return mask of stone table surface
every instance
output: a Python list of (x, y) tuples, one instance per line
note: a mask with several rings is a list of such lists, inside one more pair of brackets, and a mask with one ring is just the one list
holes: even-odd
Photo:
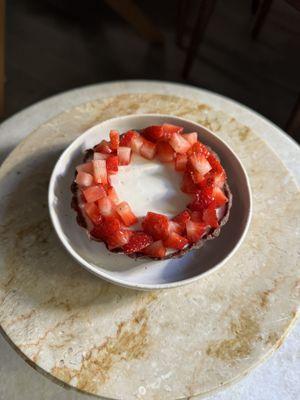
[[(119, 82), (94, 86), (80, 89), (57, 96), (35, 105), (6, 121), (0, 128), (1, 159), (23, 138), (41, 124), (57, 114), (73, 106), (100, 97), (107, 97), (122, 93), (146, 92), (172, 94), (197, 100), (210, 105), (216, 109), (221, 109), (252, 129), (262, 137), (273, 149), (298, 180), (300, 176), (299, 165), (300, 159), (298, 146), (292, 141), (278, 128), (246, 108), (220, 96), (202, 90), (180, 85), (157, 82)], [(210, 397), (216, 399), (282, 399), (299, 399), (300, 388), (299, 381), (299, 324), (297, 324), (287, 340), (272, 358), (252, 372), (247, 378), (222, 392)], [(0, 399), (48, 399), (53, 398), (60, 399), (77, 399), (87, 397), (75, 392), (69, 392), (42, 377), (28, 367), (1, 338), (0, 347), (1, 362), (0, 367)]]

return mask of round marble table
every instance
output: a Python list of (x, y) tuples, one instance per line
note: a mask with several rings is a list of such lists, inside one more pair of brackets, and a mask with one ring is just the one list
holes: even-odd
[[(300, 180), (299, 147), (278, 128), (249, 109), (223, 97), (198, 89), (186, 86), (160, 82), (129, 81), (111, 83), (82, 88), (56, 96), (32, 106), (11, 118), (2, 124), (0, 128), (1, 160), (22, 139), (40, 125), (59, 113), (72, 107), (100, 97), (104, 98), (124, 93), (150, 92), (168, 94), (193, 99), (226, 112), (259, 134), (277, 154), (299, 181)], [(299, 354), (299, 345), (297, 341), (300, 332), (299, 323), (282, 348), (269, 360), (241, 382), (212, 397), (216, 399), (282, 399), (296, 399), (300, 392), (299, 379), (299, 358), (297, 361), (297, 351)], [(0, 345), (0, 353), (2, 362), (0, 366), (0, 398), (46, 399), (51, 398), (72, 399), (84, 397), (80, 394), (67, 392), (30, 370), (13, 352), (1, 338)]]

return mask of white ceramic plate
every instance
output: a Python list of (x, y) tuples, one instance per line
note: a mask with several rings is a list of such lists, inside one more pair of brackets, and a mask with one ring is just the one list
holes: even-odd
[[(167, 115), (146, 114), (144, 115), (131, 115), (107, 120), (89, 129), (74, 141), (63, 153), (58, 160), (51, 177), (49, 188), (49, 211), (55, 229), (62, 243), (72, 256), (84, 267), (99, 277), (120, 285), (137, 289), (157, 289), (173, 287), (189, 283), (220, 267), (237, 249), (246, 235), (251, 216), (251, 194), (249, 182), (245, 171), (239, 159), (227, 145), (209, 130), (198, 124), (184, 119)], [(201, 249), (192, 251), (180, 259), (162, 261), (134, 260), (124, 255), (113, 254), (107, 250), (104, 244), (89, 240), (84, 229), (79, 226), (76, 221), (76, 215), (70, 206), (72, 194), (70, 188), (74, 175), (75, 167), (82, 162), (84, 150), (92, 147), (108, 136), (111, 129), (116, 129), (122, 132), (132, 129), (141, 129), (150, 125), (158, 125), (165, 123), (183, 126), (186, 132), (198, 132), (199, 139), (213, 149), (219, 156), (228, 176), (228, 180), (233, 196), (233, 203), (229, 220), (222, 229), (219, 237), (206, 243)], [(184, 197), (178, 189), (180, 176), (164, 164), (152, 163), (147, 161), (143, 164), (139, 164), (134, 161), (123, 171), (117, 175), (118, 179), (114, 183), (122, 200), (127, 200), (134, 211), (140, 216), (147, 211), (174, 213), (181, 211)], [(126, 185), (122, 184), (126, 179)]]

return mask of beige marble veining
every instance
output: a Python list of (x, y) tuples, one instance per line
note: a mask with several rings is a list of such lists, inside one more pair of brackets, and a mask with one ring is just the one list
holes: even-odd
[[(177, 97), (151, 94), (130, 94), (87, 103), (67, 111), (42, 126), (17, 147), (0, 169), (1, 206), (0, 309), (0, 322), (2, 329), (18, 350), (32, 363), (50, 375), (83, 391), (116, 399), (176, 399), (209, 393), (242, 376), (280, 345), (297, 312), (300, 295), (299, 256), (300, 196), (292, 177), (265, 143), (249, 129), (224, 113), (193, 101)], [(221, 269), (193, 284), (179, 288), (155, 292), (138, 292), (111, 285), (91, 275), (74, 262), (59, 244), (49, 220), (47, 206), (47, 189), (50, 173), (57, 157), (70, 141), (91, 126), (113, 116), (146, 112), (173, 114), (197, 121), (212, 129), (238, 153), (249, 175), (253, 192), (253, 218), (248, 235), (240, 249)]]

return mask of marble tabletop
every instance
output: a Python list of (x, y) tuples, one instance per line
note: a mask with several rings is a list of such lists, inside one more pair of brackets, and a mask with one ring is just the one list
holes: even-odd
[[(2, 124), (0, 128), (0, 137), (1, 159), (25, 136), (51, 117), (75, 105), (80, 104), (98, 97), (100, 92), (102, 98), (117, 94), (135, 92), (162, 92), (200, 100), (235, 117), (244, 124), (249, 126), (265, 140), (279, 156), (285, 165), (292, 171), (298, 182), (300, 181), (299, 150), (297, 144), (290, 139), (278, 128), (266, 120), (245, 107), (223, 97), (198, 89), (187, 86), (158, 82), (127, 81), (96, 85), (62, 94), (37, 104), (11, 118)], [(299, 399), (300, 387), (298, 376), (300, 371), (299, 346), (300, 327), (298, 323), (281, 348), (266, 363), (259, 367), (242, 381), (218, 394), (212, 395), (213, 399), (289, 399)], [(0, 399), (53, 399), (75, 399), (84, 398), (81, 394), (67, 391), (57, 386), (28, 367), (1, 338), (0, 345), (1, 362), (0, 367)]]

